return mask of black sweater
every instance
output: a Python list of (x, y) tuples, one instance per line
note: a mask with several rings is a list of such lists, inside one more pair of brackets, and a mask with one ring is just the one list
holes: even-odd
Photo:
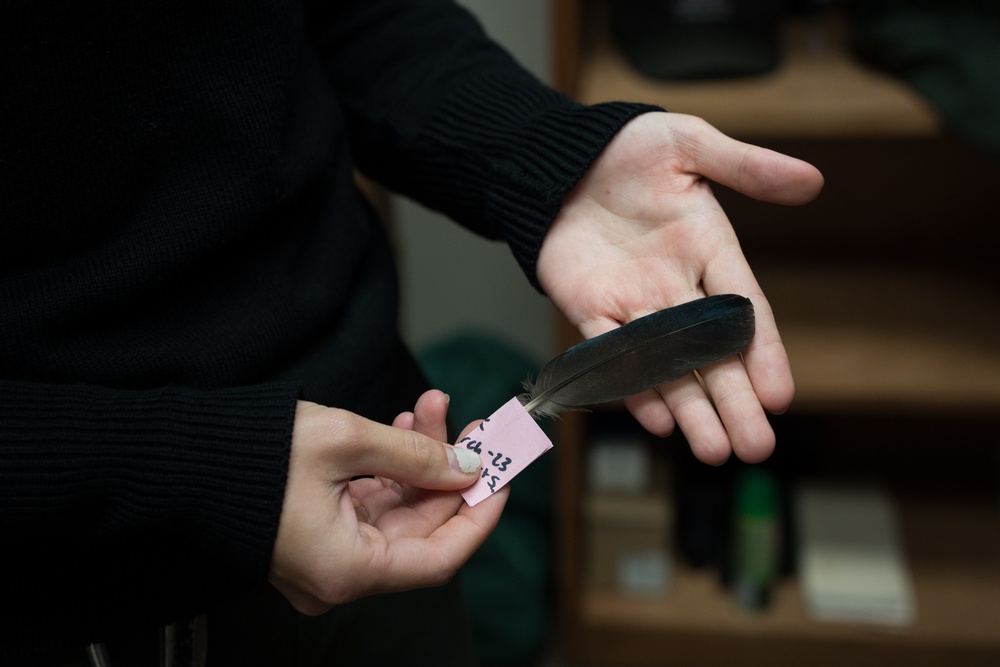
[(395, 274), (382, 229), (353, 185), (354, 168), (488, 236), (506, 240), (531, 281), (542, 236), (566, 195), (619, 126), (648, 107), (618, 103), (584, 108), (543, 87), (488, 40), (466, 13), (443, 1), (173, 0), (6, 2), (0, 28), (0, 481), (0, 582), (6, 619), (0, 628), (0, 655), (31, 647), (99, 641), (116, 627), (157, 623), (193, 613), (266, 578), (284, 490), (295, 401), (303, 398), (389, 420), (397, 406), (387, 399), (398, 359)]

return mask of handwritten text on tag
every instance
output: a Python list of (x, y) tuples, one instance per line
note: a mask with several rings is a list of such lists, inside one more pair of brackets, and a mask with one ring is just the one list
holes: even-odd
[(471, 432), (457, 442), (456, 446), (476, 451), (481, 457), (482, 469), (478, 481), (462, 492), (463, 497), (470, 506), (476, 504), (504, 486), (538, 457), (553, 446), (544, 432), (515, 397), (511, 399)]

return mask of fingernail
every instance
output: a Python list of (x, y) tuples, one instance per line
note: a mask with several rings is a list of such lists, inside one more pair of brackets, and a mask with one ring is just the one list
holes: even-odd
[(479, 455), (471, 450), (455, 446), (448, 446), (446, 449), (450, 466), (455, 470), (466, 474), (475, 472), (479, 469), (481, 462)]

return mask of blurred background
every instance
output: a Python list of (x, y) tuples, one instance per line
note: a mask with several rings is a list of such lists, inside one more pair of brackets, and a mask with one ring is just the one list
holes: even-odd
[[(699, 115), (731, 136), (808, 160), (828, 179), (819, 200), (803, 208), (781, 208), (749, 201), (719, 186), (714, 188), (775, 311), (796, 377), (798, 397), (789, 413), (772, 418), (779, 446), (767, 464), (708, 467), (694, 461), (680, 432), (662, 441), (643, 433), (619, 405), (545, 424), (557, 446), (515, 482), (512, 500), (496, 533), (461, 574), (485, 666), (742, 665), (1000, 665), (1000, 272), (1000, 5), (994, 0), (841, 1), (833, 0), (463, 0), (491, 34), (539, 77), (586, 104), (617, 99), (657, 103), (671, 111)], [(451, 394), (455, 424), (487, 415), (520, 390), (520, 381), (577, 339), (522, 277), (506, 246), (486, 242), (410, 202), (393, 198), (387, 205), (401, 263), (404, 332), (434, 383)]]

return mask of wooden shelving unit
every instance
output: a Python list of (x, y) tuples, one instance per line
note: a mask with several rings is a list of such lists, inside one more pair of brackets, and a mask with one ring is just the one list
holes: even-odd
[[(947, 466), (950, 492), (921, 492), (924, 472), (908, 474), (905, 456), (895, 471), (908, 488), (899, 501), (907, 557), (914, 580), (918, 612), (914, 626), (893, 630), (816, 621), (808, 617), (795, 577), (783, 579), (768, 610), (755, 615), (739, 610), (713, 574), (678, 564), (670, 591), (661, 598), (637, 599), (586, 587), (583, 529), (584, 464), (591, 417), (571, 414), (563, 423), (557, 447), (559, 617), (563, 658), (570, 665), (1000, 665), (1000, 515), (996, 484), (1000, 458), (1000, 289), (994, 254), (1000, 238), (1000, 167), (947, 135), (929, 105), (901, 83), (862, 65), (849, 53), (847, 20), (836, 12), (793, 18), (783, 28), (785, 54), (779, 72), (742, 80), (678, 83), (651, 80), (632, 70), (607, 33), (607, 3), (599, 0), (554, 0), (556, 85), (587, 104), (617, 99), (658, 103), (669, 110), (701, 116), (728, 134), (812, 161), (827, 175), (827, 186), (820, 200), (806, 208), (782, 209), (746, 200), (720, 188), (717, 195), (736, 226), (747, 255), (775, 311), (796, 374), (797, 398), (791, 413), (833, 420), (863, 417), (880, 421), (878, 433), (855, 432), (845, 454), (860, 475), (869, 472), (866, 456), (897, 431), (923, 459), (967, 457), (967, 466)], [(908, 421), (931, 415), (958, 434), (953, 442), (904, 428)], [(563, 322), (560, 348), (574, 343), (578, 336)]]
[(995, 508), (973, 503), (906, 503), (901, 523), (907, 536), (909, 565), (915, 581), (919, 612), (915, 625), (897, 631), (854, 625), (814, 621), (807, 616), (798, 584), (794, 578), (782, 579), (764, 613), (750, 613), (737, 607), (730, 592), (721, 587), (715, 573), (679, 565), (669, 592), (661, 598), (639, 599), (595, 589), (578, 593), (569, 664), (626, 665), (797, 665), (808, 664), (853, 665), (995, 665), (999, 649), (997, 621), (1000, 617), (1000, 545)]
[[(892, 78), (859, 65), (849, 52), (847, 22), (841, 15), (828, 14), (789, 21), (783, 28), (784, 58), (781, 68), (772, 74), (739, 80), (692, 82), (658, 82), (636, 72), (616, 48), (606, 30), (591, 30), (580, 38), (583, 56), (574, 75), (576, 83), (567, 82), (581, 99), (593, 102), (658, 98), (669, 109), (711, 118), (714, 125), (736, 135), (780, 137), (824, 136), (901, 136), (930, 135), (938, 130), (938, 120), (928, 104)], [(583, 29), (608, 25), (607, 6), (603, 3), (581, 1)]]
[(764, 264), (757, 275), (777, 313), (782, 313), (782, 337), (796, 369), (796, 411), (836, 411), (893, 413), (928, 412), (961, 416), (997, 414), (1000, 403), (1000, 350), (994, 342), (1000, 330), (1000, 299), (995, 284), (955, 271), (928, 271), (910, 267), (890, 266), (841, 267)]

